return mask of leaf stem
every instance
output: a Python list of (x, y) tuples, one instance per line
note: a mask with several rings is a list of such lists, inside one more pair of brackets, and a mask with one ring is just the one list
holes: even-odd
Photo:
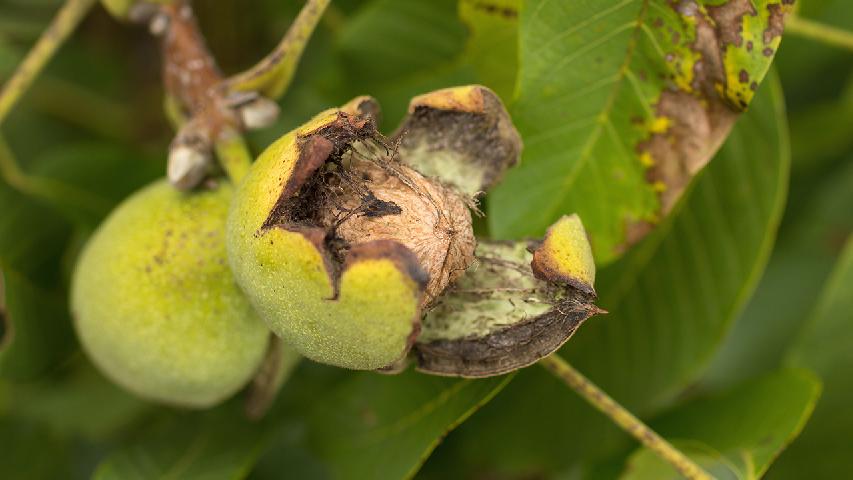
[(2, 123), (14, 105), (26, 91), (39, 73), (57, 50), (71, 34), (82, 19), (95, 2), (95, 0), (67, 0), (63, 6), (56, 15), (49, 26), (42, 34), (33, 47), (0, 92), (0, 125)]
[(293, 78), (298, 63), (312, 34), (331, 0), (308, 0), (280, 42), (273, 51), (258, 63), (248, 70), (228, 79), (227, 84), (230, 91), (256, 91), (272, 99), (280, 98), (286, 91)]
[(540, 360), (540, 364), (556, 376), (593, 406), (604, 414), (620, 427), (675, 468), (680, 473), (690, 480), (712, 480), (711, 476), (695, 463), (613, 399), (557, 354), (553, 354)]
[(797, 15), (791, 15), (786, 19), (785, 26), (785, 32), (821, 42), (830, 45), (848, 50), (853, 51), (853, 32), (838, 28), (801, 17)]

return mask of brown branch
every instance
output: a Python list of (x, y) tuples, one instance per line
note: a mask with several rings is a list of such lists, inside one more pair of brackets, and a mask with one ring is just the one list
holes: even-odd
[[(170, 147), (168, 171), (168, 178), (178, 189), (190, 189), (201, 183), (213, 167), (213, 151), (229, 153), (234, 149), (220, 148), (221, 143), (230, 142), (247, 128), (258, 128), (269, 125), (279, 113), (275, 103), (252, 92), (229, 93), (225, 80), (206, 44), (195, 18), (189, 0), (179, 0), (161, 6), (147, 18), (152, 32), (160, 36), (163, 61), (163, 79), (169, 106), (173, 107), (172, 116), (183, 120)], [(234, 169), (236, 161), (247, 162), (245, 156), (233, 159), (220, 159), (228, 174), (245, 172), (248, 164)]]

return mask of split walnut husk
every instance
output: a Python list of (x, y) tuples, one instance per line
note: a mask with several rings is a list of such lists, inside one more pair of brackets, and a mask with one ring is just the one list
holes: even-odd
[(540, 243), (477, 243), (471, 226), (478, 196), (495, 184), (519, 158), (522, 142), (498, 96), (483, 86), (466, 86), (437, 91), (412, 99), (407, 118), (389, 139), (377, 131), (378, 104), (370, 97), (359, 97), (341, 108), (328, 110), (276, 141), (261, 155), (237, 191), (229, 217), (227, 239), (229, 258), (236, 280), (271, 330), (309, 359), (346, 368), (395, 371), (414, 358), (419, 369), (434, 374), (478, 377), (500, 374), (532, 363), (560, 347), (586, 318), (600, 311), (594, 305), (594, 262), (580, 218), (568, 215), (555, 224)]

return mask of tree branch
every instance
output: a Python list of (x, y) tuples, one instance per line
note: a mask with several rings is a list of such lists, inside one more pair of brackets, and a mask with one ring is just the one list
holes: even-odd
[(540, 360), (539, 364), (551, 372), (582, 397), (589, 403), (608, 417), (616, 424), (671, 465), (680, 473), (690, 480), (712, 480), (711, 476), (695, 463), (617, 402), (555, 353)]

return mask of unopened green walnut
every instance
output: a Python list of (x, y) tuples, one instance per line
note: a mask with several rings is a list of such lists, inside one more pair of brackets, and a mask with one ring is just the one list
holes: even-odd
[(184, 407), (207, 407), (220, 402), (233, 394), (249, 381), (263, 358), (268, 342), (269, 333), (235, 283), (228, 267), (224, 243), (225, 219), (234, 188), (223, 183), (209, 190), (188, 193), (175, 191), (166, 181), (159, 181), (134, 194), (113, 211), (89, 240), (76, 266), (72, 288), (72, 308), (77, 332), (86, 353), (105, 375), (121, 386), (145, 398)]

